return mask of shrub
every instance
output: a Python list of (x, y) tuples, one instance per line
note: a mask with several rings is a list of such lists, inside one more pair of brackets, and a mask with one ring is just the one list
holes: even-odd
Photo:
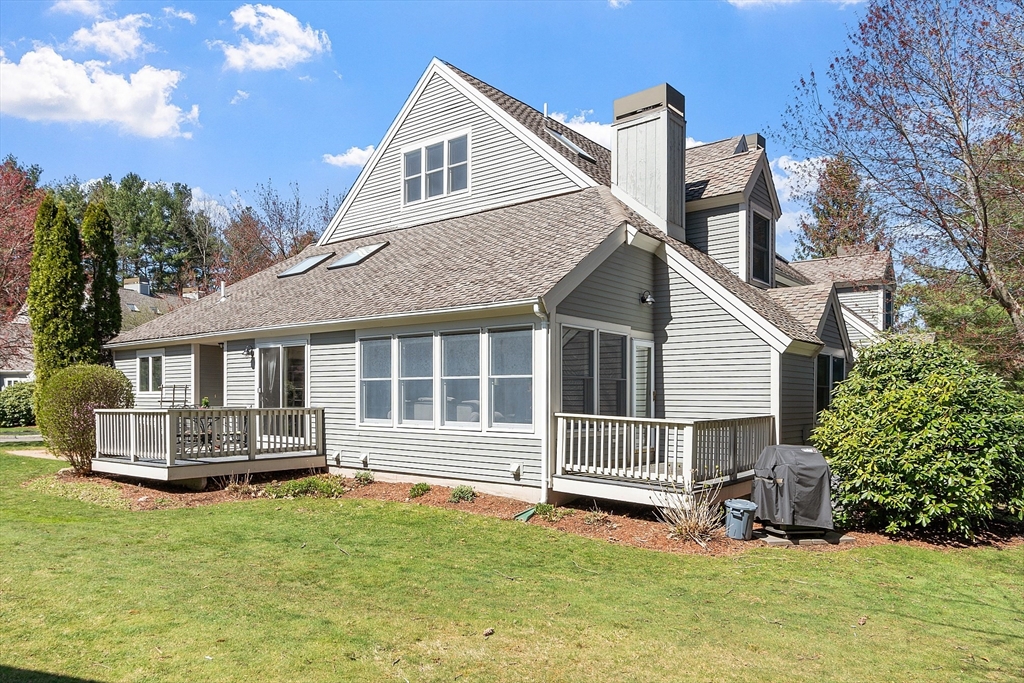
[(268, 485), (265, 489), (267, 497), (275, 499), (291, 499), (300, 497), (323, 498), (337, 498), (342, 496), (346, 491), (343, 481), (338, 477), (330, 475), (319, 475), (279, 483), (275, 482)]
[(26, 426), (35, 424), (35, 418), (33, 406), (35, 387), (35, 382), (20, 382), (9, 386), (0, 391), (0, 427), (15, 427)]
[(717, 502), (721, 488), (721, 483), (698, 490), (694, 489), (691, 483), (688, 487), (680, 488), (673, 481), (669, 486), (663, 488), (661, 492), (655, 495), (655, 500), (658, 506), (655, 516), (669, 529), (669, 538), (691, 539), (703, 548), (708, 549), (708, 542), (722, 535), (724, 530), (722, 505)]
[(368, 470), (361, 470), (354, 475), (354, 479), (357, 485), (364, 486), (374, 483), (375, 480), (373, 472)]
[(477, 495), (473, 488), (467, 485), (459, 485), (452, 490), (447, 501), (453, 503), (470, 502), (474, 501)]
[(572, 515), (572, 511), (565, 508), (557, 507), (551, 504), (540, 503), (535, 506), (535, 514), (539, 517), (551, 523), (556, 523), (566, 516)]
[(897, 337), (865, 349), (846, 381), (839, 385), (830, 408), (821, 415), (819, 427), (813, 432), (812, 442), (826, 454), (836, 480), (834, 499), (837, 524), (860, 525), (896, 532), (912, 526), (927, 527), (944, 526), (946, 531), (970, 537), (1000, 507), (1024, 519), (1024, 399), (1006, 390), (1001, 380), (972, 361), (964, 350), (949, 343), (928, 344)]
[(425, 483), (421, 482), (413, 485), (409, 492), (409, 499), (420, 497), (424, 495), (430, 491), (431, 487)]
[(37, 418), (40, 429), (51, 451), (68, 460), (76, 472), (83, 474), (91, 471), (91, 460), (96, 450), (94, 409), (129, 408), (134, 406), (134, 397), (130, 382), (123, 373), (109, 367), (82, 364), (68, 367), (55, 373), (42, 385), (37, 396), (38, 411)]

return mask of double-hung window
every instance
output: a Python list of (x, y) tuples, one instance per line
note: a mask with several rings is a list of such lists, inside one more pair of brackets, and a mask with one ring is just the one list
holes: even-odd
[(511, 330), (493, 330), (489, 332), (490, 347), (489, 372), (489, 396), (491, 425), (532, 425), (533, 396), (532, 391), (532, 340), (533, 334), (532, 329), (515, 329)]
[(893, 292), (888, 289), (883, 289), (883, 310), (882, 331), (887, 330), (891, 328), (893, 324)]
[(138, 390), (142, 392), (159, 391), (163, 384), (162, 359), (162, 351), (160, 352), (140, 352), (138, 360)]
[(816, 407), (818, 413), (829, 407), (836, 385), (845, 379), (845, 358), (821, 354), (817, 358), (816, 383)]
[(400, 423), (407, 424), (433, 425), (433, 336), (416, 336), (398, 338), (399, 356), (399, 381)]
[(446, 425), (480, 425), (480, 336), (478, 332), (445, 334), (441, 335), (442, 357), (442, 370), (441, 374), (443, 407), (442, 422)]
[(403, 195), (405, 204), (410, 204), (467, 190), (469, 182), (469, 139), (467, 133), (453, 138), (439, 141), (420, 147), (408, 150), (403, 155)]
[(751, 273), (753, 277), (765, 283), (770, 283), (771, 221), (760, 214), (754, 213), (752, 229), (752, 256)]
[(360, 390), (361, 418), (365, 423), (389, 423), (391, 419), (392, 403), (392, 338), (382, 339), (365, 339), (360, 342), (361, 369)]
[(594, 414), (594, 384), (593, 331), (563, 326), (562, 331), (562, 408), (563, 412), (579, 414)]

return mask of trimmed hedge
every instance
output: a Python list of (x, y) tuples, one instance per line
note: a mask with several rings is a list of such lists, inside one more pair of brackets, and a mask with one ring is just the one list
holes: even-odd
[(91, 460), (96, 450), (94, 409), (129, 408), (134, 407), (134, 396), (130, 382), (124, 374), (117, 370), (105, 366), (81, 364), (71, 366), (55, 373), (43, 384), (38, 396), (38, 423), (51, 451), (67, 460), (77, 472), (85, 474), (91, 471)]
[(834, 497), (837, 524), (865, 526), (895, 532), (914, 526), (926, 528), (943, 527), (946, 531), (970, 537), (999, 509), (1024, 520), (1024, 398), (1006, 389), (1001, 379), (974, 362), (965, 350), (947, 342), (932, 344), (896, 337), (863, 350), (848, 379), (840, 384), (829, 409), (822, 413), (819, 427), (812, 433), (812, 442), (825, 453), (837, 481)]
[(35, 389), (35, 382), (20, 382), (11, 385), (0, 391), (0, 427), (17, 427), (35, 425), (35, 418), (33, 404)]

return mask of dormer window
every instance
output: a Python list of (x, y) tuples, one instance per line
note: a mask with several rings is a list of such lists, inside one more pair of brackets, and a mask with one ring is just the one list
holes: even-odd
[(770, 220), (754, 212), (752, 230), (752, 254), (751, 273), (752, 277), (766, 284), (770, 284), (771, 225)]
[(410, 204), (467, 190), (469, 177), (468, 160), (468, 133), (451, 138), (432, 142), (423, 146), (405, 150), (403, 157), (403, 195), (405, 204)]

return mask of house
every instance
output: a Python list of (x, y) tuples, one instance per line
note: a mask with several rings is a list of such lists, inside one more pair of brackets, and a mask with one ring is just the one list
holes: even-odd
[[(614, 149), (608, 150), (548, 116), (445, 62), (433, 59), (318, 242), (289, 260), (118, 336), (110, 344), (116, 364), (137, 388), (136, 410), (98, 412), (96, 470), (166, 480), (327, 465), (336, 473), (370, 468), (381, 479), (468, 485), (534, 502), (575, 494), (649, 504), (663, 486), (722, 482), (725, 494), (748, 492), (753, 461), (768, 443), (803, 443), (815, 421), (817, 386), (829, 392), (853, 356), (842, 304), (831, 283), (778, 290), (780, 267), (775, 255), (775, 225), (781, 213), (761, 135), (752, 134), (686, 149), (685, 99), (666, 84), (614, 101)], [(183, 383), (191, 397), (220, 395), (207, 411), (188, 405), (161, 409), (158, 386)]]
[(23, 310), (11, 320), (0, 325), (0, 382), (0, 390), (13, 384), (34, 380), (34, 370), (32, 340), (27, 316)]

